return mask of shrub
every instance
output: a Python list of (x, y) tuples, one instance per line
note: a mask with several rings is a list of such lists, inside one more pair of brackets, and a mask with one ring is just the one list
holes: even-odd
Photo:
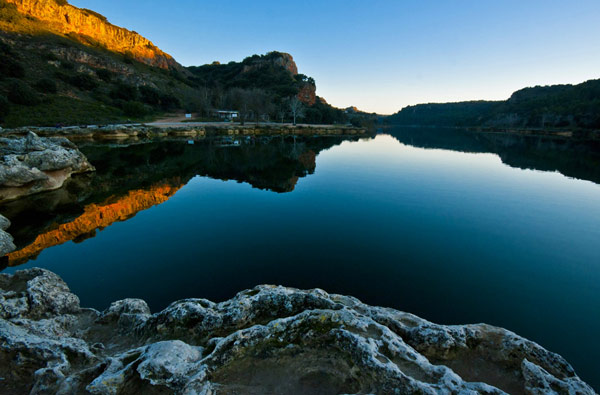
[(47, 61), (57, 61), (58, 59), (58, 57), (52, 52), (47, 52), (42, 55), (42, 59), (43, 59)]
[(55, 81), (48, 78), (45, 78), (40, 80), (35, 84), (35, 88), (39, 91), (43, 93), (56, 93), (57, 91), (57, 86)]
[(157, 90), (153, 88), (145, 86), (141, 86), (140, 88), (139, 86), (140, 97), (143, 102), (150, 105), (155, 106), (159, 105), (160, 103), (160, 92)]
[(170, 110), (174, 109), (179, 108), (181, 107), (181, 103), (179, 99), (176, 97), (170, 94), (163, 94), (160, 99), (161, 105), (161, 107), (165, 110)]
[(69, 82), (74, 86), (82, 90), (91, 90), (95, 89), (98, 85), (94, 78), (86, 74), (78, 73), (70, 78)]
[(147, 108), (143, 103), (135, 101), (129, 101), (131, 102), (126, 102), (123, 106), (123, 110), (125, 114), (125, 115), (133, 117), (142, 117), (148, 114), (149, 112)]
[(138, 93), (136, 87), (122, 83), (117, 83), (113, 88), (110, 93), (110, 97), (114, 99), (118, 99), (126, 101), (133, 101), (137, 99)]
[(0, 0), (0, 19), (5, 22), (12, 23), (16, 23), (21, 20), (23, 16), (17, 9), (16, 5), (8, 3), (4, 0)]
[(6, 115), (8, 115), (10, 109), (8, 100), (3, 96), (0, 96), (0, 121), (2, 121)]
[(25, 75), (25, 70), (23, 66), (10, 55), (0, 55), (0, 77), (23, 78)]
[(39, 103), (39, 97), (36, 91), (32, 89), (29, 85), (21, 81), (17, 80), (13, 80), (9, 85), (8, 92), (8, 98), (12, 103), (24, 105), (34, 105)]
[(75, 66), (75, 64), (71, 62), (67, 61), (61, 61), (61, 67), (67, 70), (74, 70)]
[(104, 69), (97, 69), (96, 72), (96, 76), (97, 74), (98, 78), (105, 82), (110, 82), (113, 77), (113, 73), (111, 71)]

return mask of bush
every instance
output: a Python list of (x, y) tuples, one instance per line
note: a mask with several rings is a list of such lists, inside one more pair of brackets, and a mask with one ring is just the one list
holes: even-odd
[(0, 121), (2, 121), (7, 114), (8, 116), (9, 110), (10, 112), (9, 104), (8, 100), (3, 96), (0, 96)]
[(38, 93), (34, 90), (27, 84), (21, 81), (17, 80), (13, 80), (9, 85), (8, 92), (8, 98), (12, 103), (24, 105), (34, 105), (39, 103), (39, 98)]
[(57, 61), (58, 59), (58, 58), (55, 54), (51, 52), (47, 52), (42, 55), (42, 59), (46, 60), (47, 61)]
[(23, 15), (18, 11), (16, 5), (8, 3), (4, 0), (0, 0), (0, 19), (5, 22), (12, 23), (12, 24), (17, 23), (23, 18)]
[(23, 78), (25, 75), (25, 70), (23, 66), (10, 55), (0, 55), (0, 77)]
[(138, 92), (135, 86), (128, 85), (123, 83), (119, 83), (114, 86), (110, 93), (110, 97), (114, 99), (118, 99), (126, 101), (136, 101), (138, 94)]
[(35, 84), (35, 88), (39, 91), (43, 93), (48, 93), (52, 94), (57, 92), (57, 86), (55, 81), (48, 78), (45, 78), (40, 80)]
[(150, 105), (155, 106), (156, 106), (160, 104), (160, 92), (153, 88), (145, 86), (141, 86), (140, 88), (139, 86), (140, 97), (143, 102)]
[(75, 66), (75, 64), (71, 62), (67, 61), (61, 61), (61, 67), (67, 70), (74, 70)]
[(71, 77), (69, 81), (72, 85), (82, 90), (92, 90), (96, 88), (99, 84), (89, 75), (80, 73)]
[(160, 98), (161, 108), (165, 110), (169, 110), (176, 109), (181, 107), (181, 103), (179, 99), (176, 97), (170, 94), (163, 94)]
[(149, 112), (147, 108), (143, 103), (135, 101), (129, 101), (131, 102), (126, 102), (123, 106), (123, 110), (125, 114), (125, 115), (133, 117), (142, 117), (148, 114)]
[(110, 82), (113, 77), (113, 73), (111, 71), (104, 69), (97, 69), (96, 72), (96, 76), (97, 74), (98, 78), (105, 82)]

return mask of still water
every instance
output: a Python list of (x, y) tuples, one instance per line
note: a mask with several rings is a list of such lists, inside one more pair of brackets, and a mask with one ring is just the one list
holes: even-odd
[(566, 357), (582, 378), (599, 390), (600, 312), (600, 144), (571, 142), (552, 138), (510, 136), (430, 129), (395, 129), (370, 138), (270, 138), (240, 142), (239, 146), (223, 141), (175, 141), (128, 145), (89, 145), (80, 147), (99, 171), (95, 174), (76, 177), (63, 189), (7, 204), (0, 211), (14, 222), (10, 230), (21, 250), (11, 254), (5, 273), (33, 266), (48, 268), (63, 277), (84, 306), (104, 309), (114, 300), (130, 297), (146, 299), (154, 312), (180, 298), (197, 297), (220, 301), (256, 284), (269, 283), (302, 288), (319, 287), (333, 293), (350, 294), (369, 304), (393, 307), (442, 324), (487, 323), (508, 328)]

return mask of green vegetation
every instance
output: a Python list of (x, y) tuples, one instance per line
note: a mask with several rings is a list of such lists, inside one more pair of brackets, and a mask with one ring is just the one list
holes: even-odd
[(40, 99), (38, 93), (33, 89), (26, 83), (19, 80), (14, 79), (9, 81), (7, 85), (8, 89), (8, 98), (10, 102), (19, 105), (31, 106), (39, 103)]
[(8, 99), (4, 96), (0, 96), (0, 121), (1, 123), (4, 119), (7, 114), (8, 116), (9, 111), (10, 111)]
[(57, 93), (57, 85), (55, 81), (51, 79), (47, 78), (44, 78), (40, 80), (35, 84), (35, 88), (42, 93), (51, 93), (49, 94)]
[(561, 128), (600, 129), (600, 80), (592, 80), (576, 85), (561, 85), (527, 88), (515, 92), (508, 101), (490, 102), (483, 101), (440, 104), (425, 104), (406, 107), (399, 112), (387, 118), (388, 123), (401, 125), (440, 126), (479, 126), (497, 128)]
[[(182, 111), (196, 113), (199, 119), (215, 119), (214, 110), (238, 110), (242, 120), (288, 122), (296, 120), (303, 123), (345, 124), (364, 125), (372, 120), (368, 114), (348, 114), (343, 110), (332, 107), (315, 95), (316, 85), (313, 78), (298, 73), (291, 56), (278, 52), (251, 56), (240, 62), (233, 62), (223, 65), (217, 63), (198, 67), (161, 69), (137, 62), (130, 53), (119, 54), (108, 51), (104, 45), (89, 37), (74, 33), (64, 35), (51, 33), (51, 27), (39, 20), (19, 13), (13, 4), (0, 0), (0, 99), (0, 125), (4, 127), (28, 126), (52, 126), (58, 124), (108, 123), (123, 120), (142, 121), (172, 111)], [(292, 111), (289, 104), (297, 96), (304, 104)], [(85, 8), (84, 12), (106, 21), (105, 17)], [(66, 1), (54, 0), (60, 5), (67, 5)]]
[(306, 104), (297, 118), (302, 122), (316, 124), (324, 123), (329, 124), (339, 123), (345, 124), (350, 121), (345, 111), (333, 107), (314, 95), (316, 88), (315, 79), (302, 74), (292, 74), (296, 67), (289, 55), (275, 51), (264, 55), (254, 55), (246, 58), (241, 62), (230, 62), (226, 64), (215, 63), (208, 65), (187, 68), (194, 76), (188, 79), (199, 88), (201, 101), (196, 111), (205, 119), (210, 118), (210, 110), (214, 108), (240, 111), (242, 121), (246, 119), (257, 121), (265, 120), (278, 121), (292, 121), (294, 117), (289, 107), (289, 99), (297, 96), (302, 92), (308, 92), (308, 97), (303, 100)]

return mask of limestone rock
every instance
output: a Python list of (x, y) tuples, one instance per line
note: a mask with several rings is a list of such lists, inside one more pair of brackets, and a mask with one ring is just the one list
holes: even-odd
[(10, 226), (10, 221), (4, 216), (0, 215), (0, 258), (7, 254), (17, 249), (13, 242), (13, 237), (6, 231)]
[(48, 190), (60, 188), (66, 179), (75, 173), (81, 173), (95, 170), (83, 154), (79, 151), (75, 145), (65, 138), (41, 138), (31, 131), (24, 137), (0, 138), (0, 202)]
[(7, 0), (8, 3), (14, 4), (19, 12), (30, 17), (36, 18), (47, 23), (48, 30), (61, 34), (78, 35), (91, 38), (102, 45), (108, 50), (131, 56), (141, 62), (154, 66), (164, 68), (182, 68), (172, 57), (159, 49), (149, 40), (137, 33), (114, 25), (108, 22), (105, 17), (90, 10), (78, 8), (69, 4), (51, 0)]
[(501, 394), (505, 393), (546, 394), (551, 393), (594, 394), (593, 389), (579, 379), (569, 364), (561, 357), (507, 330), (483, 324), (446, 326), (437, 325), (410, 314), (390, 309), (368, 306), (351, 297), (329, 294), (319, 289), (306, 291), (274, 286), (260, 286), (240, 293), (228, 301), (216, 303), (203, 299), (188, 299), (175, 302), (161, 312), (151, 315), (146, 303), (138, 299), (128, 299), (114, 303), (104, 312), (80, 308), (77, 299), (58, 276), (43, 269), (29, 269), (10, 275), (0, 274), (0, 378), (0, 392), (125, 394), (144, 393), (217, 394), (379, 393), (384, 394), (427, 393)]

